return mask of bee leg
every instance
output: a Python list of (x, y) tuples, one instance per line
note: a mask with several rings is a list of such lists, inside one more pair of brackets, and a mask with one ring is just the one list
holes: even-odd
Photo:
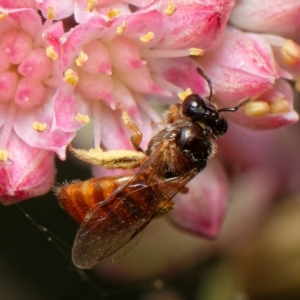
[(80, 149), (74, 149), (70, 143), (69, 148), (72, 153), (78, 158), (88, 163), (105, 167), (109, 169), (118, 169), (116, 168), (124, 169), (132, 169), (140, 166), (147, 160), (147, 156), (143, 152), (139, 152), (128, 150), (117, 150), (103, 151), (100, 147), (93, 149), (88, 150)]
[(174, 204), (173, 200), (170, 200), (166, 203), (159, 203), (157, 207), (157, 211), (154, 217), (157, 218), (158, 218), (164, 215), (170, 211), (175, 207), (175, 202)]
[(122, 120), (126, 127), (133, 131), (135, 133), (131, 138), (131, 143), (133, 147), (136, 151), (143, 152), (144, 152), (142, 148), (140, 146), (143, 136), (142, 133), (137, 125), (130, 117), (126, 111), (122, 111)]

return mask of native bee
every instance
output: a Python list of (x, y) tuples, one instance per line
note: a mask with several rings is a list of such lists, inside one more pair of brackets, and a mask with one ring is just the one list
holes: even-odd
[(74, 219), (81, 224), (74, 243), (72, 255), (74, 264), (80, 268), (90, 268), (100, 261), (105, 259), (118, 252), (145, 228), (154, 217), (164, 214), (174, 207), (173, 197), (184, 188), (187, 183), (205, 168), (208, 159), (216, 151), (212, 140), (220, 137), (227, 131), (228, 123), (220, 112), (234, 112), (248, 100), (240, 102), (234, 107), (218, 109), (212, 102), (212, 83), (206, 74), (198, 67), (199, 74), (207, 81), (210, 92), (208, 99), (203, 99), (197, 94), (188, 95), (180, 104), (171, 105), (163, 123), (163, 128), (155, 134), (149, 142), (147, 150), (143, 151), (140, 146), (142, 135), (137, 125), (132, 121), (127, 113), (123, 112), (122, 119), (125, 125), (135, 133), (130, 139), (135, 151), (119, 150), (103, 151), (99, 148), (87, 151), (71, 148), (72, 152), (81, 159), (87, 162), (110, 168), (132, 169), (139, 166), (138, 172), (132, 175), (97, 178), (56, 187), (55, 192), (61, 204)]

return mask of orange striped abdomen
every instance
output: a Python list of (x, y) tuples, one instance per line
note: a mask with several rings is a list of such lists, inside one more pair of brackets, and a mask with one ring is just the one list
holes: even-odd
[(131, 175), (126, 176), (122, 176), (108, 177), (92, 179), (85, 181), (80, 181), (58, 187), (55, 192), (62, 206), (71, 216), (75, 220), (79, 223), (83, 221), (85, 217), (88, 212), (94, 205), (103, 201), (109, 196), (119, 187), (125, 184), (131, 177)]

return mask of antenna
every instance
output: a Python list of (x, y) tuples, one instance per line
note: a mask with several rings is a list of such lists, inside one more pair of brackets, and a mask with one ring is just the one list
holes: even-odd
[(218, 113), (223, 111), (228, 112), (234, 112), (236, 111), (242, 106), (251, 100), (251, 98), (249, 98), (244, 100), (243, 100), (238, 103), (235, 107), (223, 108), (222, 108), (217, 111)]
[(210, 91), (209, 97), (208, 100), (210, 103), (212, 99), (213, 90), (212, 85), (212, 83), (210, 79), (206, 73), (199, 67), (196, 69), (201, 76), (205, 79), (208, 84)]

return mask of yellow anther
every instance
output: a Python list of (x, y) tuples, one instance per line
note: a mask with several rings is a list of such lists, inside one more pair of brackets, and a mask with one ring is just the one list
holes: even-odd
[(6, 150), (0, 150), (0, 161), (2, 162), (6, 162), (8, 159), (8, 151)]
[(178, 98), (182, 101), (188, 96), (192, 94), (192, 90), (189, 88), (188, 88), (184, 91), (180, 92), (177, 94)]
[(47, 6), (47, 19), (49, 19), (53, 20), (55, 16), (54, 9), (54, 7), (53, 6), (49, 6), (48, 8)]
[(128, 22), (127, 22), (123, 20), (120, 26), (117, 27), (117, 34), (123, 34), (126, 29), (128, 25)]
[(79, 122), (84, 124), (88, 124), (90, 121), (90, 120), (89, 116), (80, 114), (81, 113), (77, 113), (77, 116), (76, 114), (75, 119)]
[(109, 9), (109, 11), (107, 13), (107, 17), (111, 19), (115, 18), (116, 17), (120, 16), (121, 12), (119, 9)]
[(294, 65), (299, 62), (300, 58), (300, 46), (297, 44), (292, 40), (287, 40), (281, 48), (280, 51), (283, 61), (288, 65)]
[(267, 114), (270, 113), (270, 107), (268, 103), (264, 101), (252, 101), (245, 104), (245, 114), (252, 117), (262, 116)]
[(189, 55), (194, 56), (202, 56), (204, 54), (204, 50), (200, 48), (189, 48), (188, 51), (189, 51)]
[(274, 102), (270, 104), (270, 112), (274, 114), (277, 114), (286, 112), (290, 110), (290, 106), (288, 101), (285, 99), (281, 99), (278, 101)]
[(8, 15), (6, 13), (2, 12), (0, 12), (0, 22), (4, 20), (4, 18)]
[(54, 50), (53, 46), (49, 46), (47, 47), (46, 48), (46, 55), (53, 60), (56, 60), (58, 57), (58, 53)]
[(80, 53), (77, 59), (76, 60), (76, 65), (80, 67), (82, 67), (84, 63), (88, 60), (88, 55), (83, 52), (80, 52)]
[(36, 121), (34, 123), (33, 121), (32, 127), (33, 129), (39, 132), (44, 132), (46, 130), (47, 126), (47, 124), (45, 123), (40, 123)]
[(78, 74), (74, 71), (72, 69), (68, 69), (64, 74), (64, 78), (63, 79), (64, 81), (69, 83), (74, 86), (76, 86), (78, 84), (79, 80)]
[(164, 14), (168, 16), (172, 16), (175, 12), (176, 11), (176, 7), (175, 3), (171, 2), (169, 2), (167, 7), (168, 8), (164, 9)]
[(152, 41), (154, 38), (154, 33), (152, 32), (148, 32), (148, 33), (140, 37), (140, 41), (144, 43), (148, 43)]
[(89, 12), (93, 12), (93, 11), (95, 8), (98, 2), (97, 0), (87, 0), (87, 5), (86, 10)]

